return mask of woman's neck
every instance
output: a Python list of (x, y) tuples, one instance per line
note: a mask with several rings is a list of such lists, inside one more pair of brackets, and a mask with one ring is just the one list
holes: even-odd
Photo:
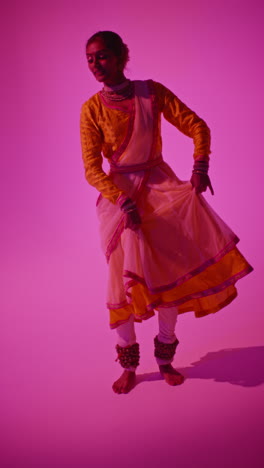
[(124, 75), (123, 72), (122, 74), (117, 76), (113, 81), (109, 82), (104, 82), (104, 87), (107, 88), (111, 88), (111, 90), (115, 90), (116, 88), (117, 87), (121, 85), (125, 82), (127, 81), (127, 79)]
[(124, 79), (120, 82), (117, 84), (104, 84), (104, 90), (107, 91), (111, 92), (116, 92), (120, 91), (125, 88), (127, 87), (130, 82), (130, 80), (129, 80), (124, 77)]

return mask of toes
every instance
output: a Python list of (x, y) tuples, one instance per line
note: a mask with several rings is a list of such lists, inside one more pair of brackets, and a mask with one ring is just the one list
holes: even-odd
[(114, 392), (120, 394), (118, 393), (122, 393), (122, 387), (121, 387), (119, 382), (117, 380), (112, 386), (112, 388)]
[(172, 381), (175, 382), (174, 385), (178, 385), (182, 383), (183, 383), (184, 379), (184, 377), (180, 374), (176, 375), (175, 375), (173, 379), (172, 377)]
[(113, 383), (112, 388), (115, 393), (122, 394), (122, 393), (126, 394), (130, 392), (135, 385), (135, 376), (131, 374), (126, 374), (124, 373), (118, 380)]
[(184, 381), (184, 379), (180, 379), (180, 378), (176, 380), (171, 383), (171, 385), (176, 386), (177, 385), (181, 385)]
[(115, 393), (118, 393), (118, 390), (115, 384), (113, 384), (112, 388)]
[(173, 373), (164, 374), (164, 378), (167, 383), (172, 386), (174, 386), (181, 385), (184, 381), (184, 376), (177, 372)]
[(118, 383), (120, 382), (115, 382), (112, 387), (113, 391), (118, 394), (127, 393), (128, 393), (130, 389), (129, 386), (130, 385), (122, 384)]

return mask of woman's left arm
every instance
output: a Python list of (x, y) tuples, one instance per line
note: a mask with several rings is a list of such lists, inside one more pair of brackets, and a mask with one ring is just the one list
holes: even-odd
[[(196, 166), (196, 171), (194, 166), (194, 170), (190, 181), (198, 194), (205, 191), (208, 186), (213, 194), (211, 183), (207, 171), (201, 170), (201, 164), (199, 168), (199, 162), (201, 161), (208, 164), (209, 160), (211, 138), (210, 135), (210, 130), (205, 121), (189, 108), (175, 95), (171, 91), (161, 84), (154, 82), (154, 85), (158, 102), (159, 109), (163, 114), (165, 119), (187, 136), (193, 138), (194, 147), (194, 151), (193, 155)], [(203, 169), (206, 168), (204, 164)]]

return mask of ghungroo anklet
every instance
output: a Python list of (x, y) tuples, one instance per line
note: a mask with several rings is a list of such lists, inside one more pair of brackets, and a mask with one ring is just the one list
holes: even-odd
[(172, 344), (162, 343), (164, 342), (159, 341), (158, 337), (157, 335), (154, 339), (155, 352), (154, 353), (155, 357), (161, 359), (165, 360), (169, 360), (173, 359), (174, 356), (176, 351), (176, 347), (178, 346), (179, 342), (177, 338), (176, 339)]
[(118, 355), (118, 356), (116, 360), (117, 362), (118, 360), (123, 368), (136, 367), (139, 365), (139, 360), (140, 356), (139, 349), (139, 345), (140, 344), (136, 343), (130, 346), (122, 347), (118, 345), (117, 343), (116, 348)]

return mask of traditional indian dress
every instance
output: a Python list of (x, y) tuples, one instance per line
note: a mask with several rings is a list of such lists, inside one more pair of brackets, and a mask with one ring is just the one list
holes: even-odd
[[(201, 317), (219, 310), (231, 302), (238, 294), (234, 284), (253, 269), (237, 249), (238, 237), (214, 211), (201, 194), (197, 195), (190, 182), (182, 182), (163, 159), (160, 129), (161, 115), (182, 132), (194, 140), (194, 159), (208, 160), (210, 152), (210, 132), (205, 122), (192, 111), (164, 86), (151, 80), (134, 82), (135, 94), (128, 110), (120, 109), (117, 103), (109, 104), (99, 92), (82, 105), (81, 120), (81, 139), (86, 178), (100, 193), (97, 205), (102, 246), (109, 268), (107, 304), (110, 314), (110, 327), (114, 328), (126, 322), (133, 316), (134, 320), (141, 321), (154, 315), (156, 309), (177, 306), (179, 313), (193, 311), (196, 317)], [(135, 201), (142, 223), (137, 230), (125, 229), (125, 213), (119, 208), (127, 197)], [(111, 171), (107, 175), (102, 168), (103, 156), (108, 159)]]

